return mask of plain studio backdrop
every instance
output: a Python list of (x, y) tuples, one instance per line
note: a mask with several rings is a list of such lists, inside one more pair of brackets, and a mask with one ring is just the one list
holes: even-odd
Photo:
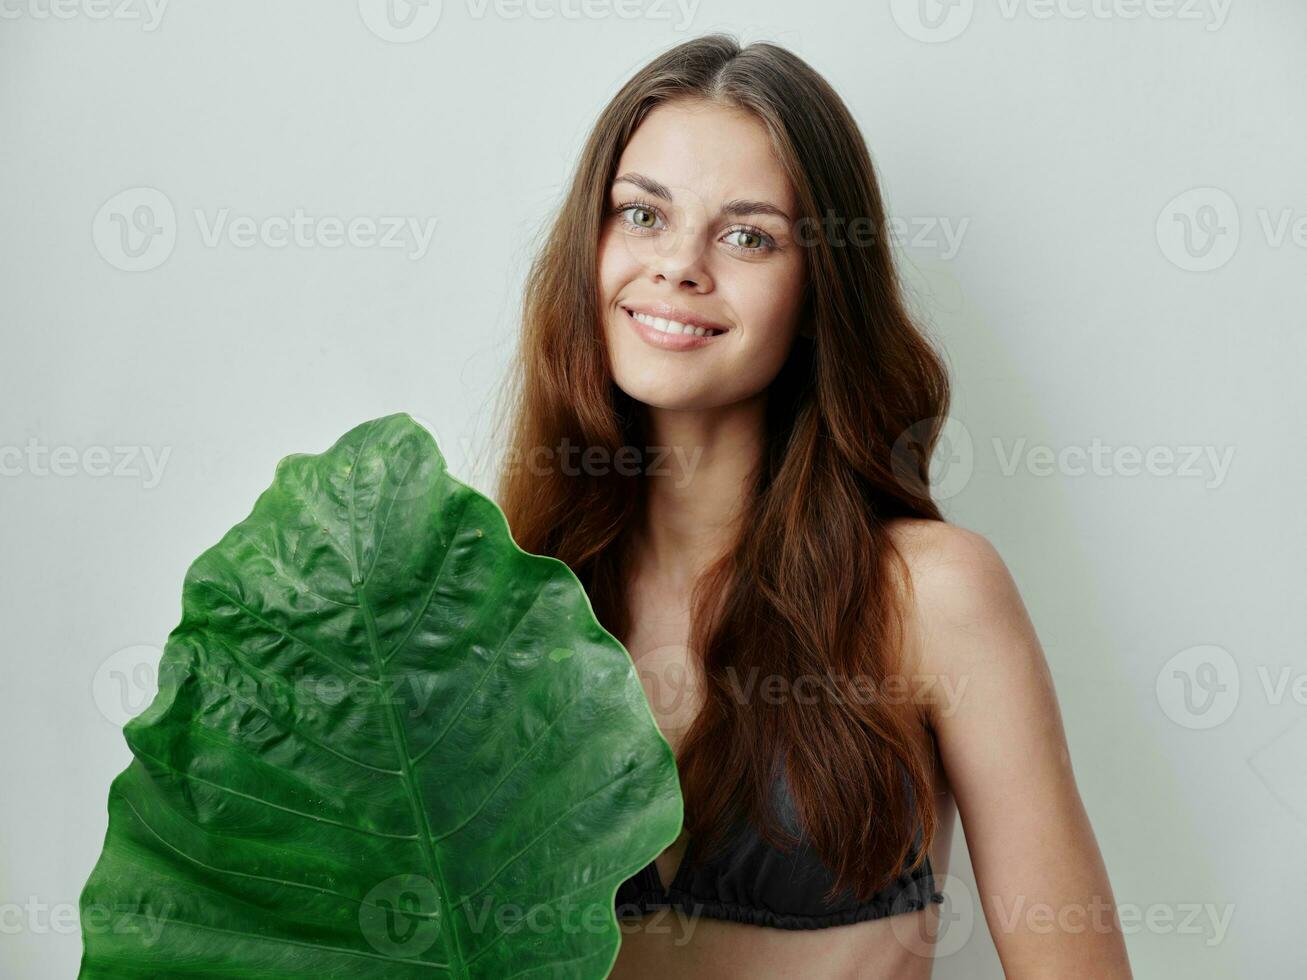
[[(189, 563), (246, 515), (285, 454), (321, 451), (358, 422), (405, 410), (433, 429), (454, 473), (489, 493), (494, 399), (511, 354), (526, 264), (598, 111), (635, 69), (669, 45), (716, 29), (787, 45), (827, 76), (859, 119), (877, 165), (915, 310), (947, 351), (957, 389), (937, 468), (946, 516), (989, 537), (1015, 574), (1055, 677), (1076, 774), (1115, 888), (1137, 977), (1300, 977), (1301, 884), (1307, 879), (1307, 629), (1304, 282), (1307, 257), (1307, 8), (1297, 0), (1097, 0), (795, 4), (736, 0), (443, 0), (423, 4), (5, 0), (0, 6), (0, 507), (4, 672), (0, 693), (0, 975), (66, 979), (80, 962), (77, 897), (103, 845), (108, 783), (129, 761), (120, 724), (144, 706)], [(1001, 977), (958, 829), (937, 978)]]

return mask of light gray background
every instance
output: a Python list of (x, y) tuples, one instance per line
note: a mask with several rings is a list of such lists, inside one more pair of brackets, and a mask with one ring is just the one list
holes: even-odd
[[(1307, 574), (1304, 567), (1304, 270), (1307, 265), (1307, 8), (1295, 0), (1133, 4), (1129, 0), (811, 5), (703, 0), (686, 15), (660, 0), (594, 4), (580, 17), (547, 0), (530, 9), (446, 0), (431, 32), (390, 37), (374, 3), (242, 2), (167, 5), (156, 23), (143, 2), (72, 0), (52, 18), (46, 0), (7, 0), (0, 23), (0, 441), (4, 681), (0, 686), (0, 975), (29, 978), (74, 976), (81, 951), (74, 905), (102, 844), (108, 782), (129, 760), (115, 718), (140, 708), (158, 649), (177, 621), (186, 566), (246, 513), (284, 454), (321, 451), (357, 422), (402, 409), (432, 425), (455, 473), (488, 491), (494, 397), (510, 354), (525, 264), (597, 111), (636, 67), (667, 45), (717, 28), (789, 45), (826, 75), (850, 104), (872, 148), (891, 212), (907, 224), (902, 266), (922, 316), (948, 349), (956, 386), (950, 444), (939, 460), (948, 516), (992, 539), (1020, 584), (1056, 678), (1076, 772), (1121, 906), (1135, 910), (1128, 943), (1137, 977), (1300, 977), (1307, 739)], [(292, 218), (296, 212), (346, 222), (394, 216), (435, 227), (428, 249), (288, 244), (205, 234), (217, 220)], [(940, 979), (1000, 977), (993, 946), (972, 902), (961, 831)], [(133, 261), (119, 233), (152, 202), (159, 236)], [(1093, 471), (1074, 456), (1099, 444), (1110, 451)]]

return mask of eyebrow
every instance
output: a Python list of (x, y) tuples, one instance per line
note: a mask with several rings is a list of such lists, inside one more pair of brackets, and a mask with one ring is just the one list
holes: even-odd
[[(743, 199), (732, 199), (722, 206), (722, 213), (738, 217), (746, 215), (765, 214), (773, 215), (788, 221), (793, 221), (787, 213), (769, 202)], [(674, 200), (673, 194), (667, 186), (652, 178), (635, 172), (628, 172), (615, 178), (614, 183), (626, 182), (638, 187), (650, 194), (669, 202)]]

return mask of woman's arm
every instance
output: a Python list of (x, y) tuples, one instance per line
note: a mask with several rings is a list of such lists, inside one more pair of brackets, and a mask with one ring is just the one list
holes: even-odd
[(958, 806), (986, 920), (1008, 978), (1131, 978), (1131, 974), (1107, 873), (1073, 776), (1059, 705), (1044, 654), (1013, 579), (995, 548), (978, 533), (940, 522), (914, 521), (903, 537), (916, 598), (909, 615), (908, 664), (935, 682), (936, 691), (954, 693), (952, 698), (937, 697), (922, 712), (933, 730), (948, 781)]

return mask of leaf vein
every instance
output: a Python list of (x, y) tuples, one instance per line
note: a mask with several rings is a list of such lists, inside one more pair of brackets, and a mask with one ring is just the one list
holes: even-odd
[[(452, 972), (448, 964), (416, 959), (397, 957), (371, 952), (327, 945), (273, 935), (264, 935), (243, 930), (232, 930), (168, 916), (165, 921), (170, 924), (182, 926), (255, 940), (297, 946), (337, 954), (375, 959), (433, 968), (448, 972)], [(120, 914), (150, 921), (158, 921), (156, 917), (152, 917), (139, 912), (125, 911)]]
[(136, 756), (146, 759), (177, 776), (207, 785), (217, 790), (264, 806), (282, 811), (296, 816), (339, 827), (346, 830), (365, 835), (388, 839), (403, 840), (417, 840), (416, 835), (402, 835), (373, 830), (334, 820), (272, 802), (253, 795), (244, 793), (200, 776), (177, 769), (160, 759), (138, 749), (134, 749)]

